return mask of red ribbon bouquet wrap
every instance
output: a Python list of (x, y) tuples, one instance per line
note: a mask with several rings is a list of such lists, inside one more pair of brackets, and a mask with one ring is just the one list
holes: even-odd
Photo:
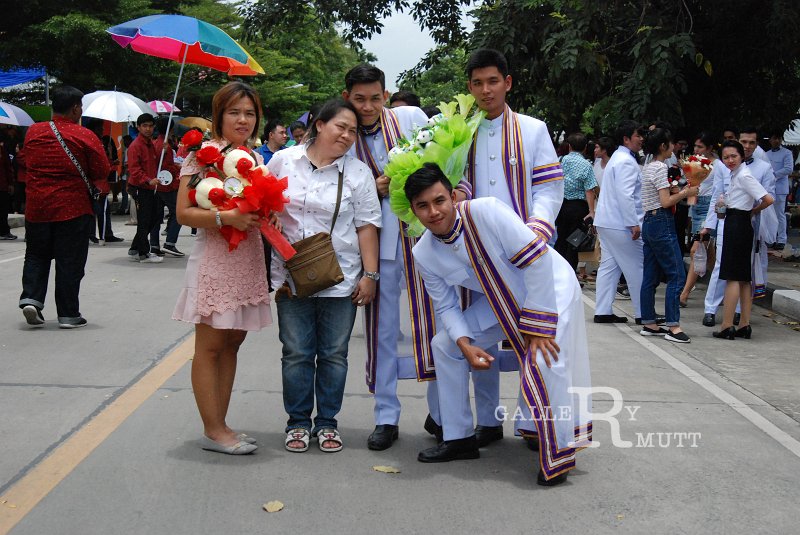
[[(273, 212), (282, 212), (288, 200), (285, 196), (285, 191), (288, 186), (287, 176), (279, 179), (264, 166), (257, 166), (254, 158), (246, 147), (241, 147), (228, 151), (222, 151), (214, 145), (201, 146), (203, 134), (190, 130), (181, 141), (190, 150), (195, 150), (198, 162), (209, 168), (204, 179), (194, 179), (190, 182), (189, 199), (192, 204), (210, 210), (224, 211), (238, 208), (240, 212), (257, 214), (262, 218), (260, 232), (279, 254), (287, 261), (297, 252), (276, 228), (269, 223), (269, 218)], [(239, 230), (230, 225), (223, 225), (219, 230), (228, 243), (230, 251), (234, 251), (247, 236), (247, 232)]]

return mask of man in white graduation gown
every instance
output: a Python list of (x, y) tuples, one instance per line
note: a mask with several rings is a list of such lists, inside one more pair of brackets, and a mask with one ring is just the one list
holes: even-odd
[(369, 64), (359, 64), (346, 74), (343, 97), (354, 105), (358, 114), (359, 128), (357, 140), (349, 153), (368, 165), (373, 173), (382, 208), (382, 228), (380, 234), (380, 257), (379, 272), (365, 275), (379, 280), (377, 297), (364, 311), (367, 352), (366, 382), (375, 399), (375, 429), (368, 439), (368, 448), (375, 450), (389, 449), (398, 436), (401, 407), (397, 392), (397, 383), (402, 355), (398, 355), (398, 340), (400, 336), (400, 301), (401, 285), (408, 288), (409, 302), (408, 312), (411, 320), (411, 333), (414, 355), (407, 357), (409, 374), (422, 381), (435, 378), (433, 362), (430, 352), (430, 342), (435, 328), (432, 306), (423, 289), (421, 279), (414, 272), (411, 250), (415, 241), (404, 234), (398, 219), (390, 209), (388, 193), (389, 179), (383, 173), (390, 151), (401, 137), (409, 137), (413, 130), (427, 123), (427, 116), (417, 107), (403, 106), (392, 109), (385, 108), (388, 93), (385, 88), (385, 74), (379, 69)]
[[(507, 105), (506, 96), (513, 86), (506, 58), (498, 51), (490, 49), (478, 49), (470, 55), (466, 67), (469, 90), (478, 106), (487, 113), (476, 133), (465, 172), (465, 179), (456, 189), (459, 200), (489, 197), (497, 199), (510, 208), (535, 231), (549, 241), (553, 238), (555, 219), (560, 209), (564, 195), (563, 173), (546, 124), (541, 120), (515, 112)], [(495, 410), (499, 402), (499, 365), (491, 369), (473, 374), (477, 415), (476, 436), (480, 446), (485, 446), (503, 437), (503, 428)], [(499, 358), (508, 358), (512, 371), (516, 359), (510, 354), (492, 349), (491, 353)], [(468, 296), (464, 294), (465, 304), (468, 304)], [(504, 370), (509, 368), (504, 360)]]
[(603, 184), (595, 212), (594, 224), (602, 242), (603, 253), (596, 280), (596, 294), (595, 323), (614, 323), (627, 322), (627, 318), (613, 314), (612, 307), (620, 275), (624, 274), (629, 290), (635, 318), (640, 320), (640, 291), (643, 273), (643, 243), (641, 237), (641, 226), (644, 216), (641, 201), (641, 171), (636, 156), (641, 149), (643, 140), (638, 123), (626, 119), (619, 125), (613, 137), (619, 146), (610, 159), (604, 171)]
[[(444, 436), (438, 446), (419, 452), (420, 462), (442, 462), (479, 457), (469, 396), (469, 369), (484, 370), (496, 365), (494, 357), (486, 351), (504, 339), (509, 341), (519, 361), (521, 393), (531, 420), (524, 426), (538, 433), (540, 466), (537, 483), (550, 486), (565, 481), (568, 471), (574, 467), (576, 450), (588, 445), (591, 439), (590, 401), (580, 402), (578, 396), (570, 392), (571, 387), (590, 387), (590, 376), (581, 290), (573, 271), (567, 262), (550, 248), (542, 236), (533, 231), (505, 204), (492, 197), (457, 203), (448, 180), (435, 164), (427, 164), (408, 178), (405, 191), (414, 212), (428, 230), (413, 248), (413, 256), (442, 325), (431, 343), (437, 368), (438, 397)], [(459, 287), (471, 289), (477, 296), (467, 309), (461, 310)]]

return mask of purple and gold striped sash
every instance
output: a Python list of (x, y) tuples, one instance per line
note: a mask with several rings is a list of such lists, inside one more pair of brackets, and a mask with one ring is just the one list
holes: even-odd
[[(430, 344), (435, 331), (433, 306), (420, 276), (416, 271), (411, 252), (417, 239), (407, 236), (405, 230), (407, 226), (401, 222), (400, 229), (400, 238), (403, 252), (406, 275), (416, 370), (418, 382), (435, 379), (435, 372)], [(365, 327), (365, 334), (367, 350), (366, 369), (366, 383), (370, 392), (374, 394), (375, 388), (378, 352), (380, 293), (380, 280), (377, 286), (375, 300), (364, 309)], [(383, 108), (380, 118), (384, 143), (387, 153), (395, 146), (402, 133), (396, 114), (389, 109)], [(363, 135), (359, 133), (356, 143), (357, 158), (369, 166), (375, 178), (381, 176), (383, 170), (378, 167), (367, 145)]]
[[(541, 466), (546, 478), (550, 479), (575, 467), (575, 447), (558, 448), (556, 429), (552, 418), (547, 417), (552, 411), (546, 386), (535, 358), (527, 348), (518, 325), (522, 312), (512, 293), (483, 245), (471, 214), (469, 201), (458, 203), (457, 208), (463, 221), (465, 247), (474, 271), (499, 324), (520, 362), (520, 383), (523, 396), (535, 419), (540, 443), (539, 453)], [(528, 266), (548, 251), (546, 243), (538, 237), (509, 260), (520, 269)], [(524, 332), (532, 334), (539, 332), (546, 336), (555, 336), (557, 314), (540, 312), (532, 320), (536, 325), (525, 325)], [(586, 436), (590, 429), (575, 429), (575, 436)], [(529, 320), (522, 318), (523, 323)]]

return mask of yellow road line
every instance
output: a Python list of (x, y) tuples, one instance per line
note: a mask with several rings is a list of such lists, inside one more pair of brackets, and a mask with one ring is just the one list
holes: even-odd
[(193, 356), (195, 338), (193, 334), (136, 383), (95, 417), (75, 433), (21, 479), (0, 498), (0, 535), (5, 535), (18, 523), (98, 446)]

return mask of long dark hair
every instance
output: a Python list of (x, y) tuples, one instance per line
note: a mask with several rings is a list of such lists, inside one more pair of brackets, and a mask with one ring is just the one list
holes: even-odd
[(646, 154), (657, 156), (660, 150), (662, 144), (670, 145), (669, 143), (673, 142), (673, 136), (669, 130), (661, 128), (655, 128), (647, 132), (643, 145), (643, 149)]

